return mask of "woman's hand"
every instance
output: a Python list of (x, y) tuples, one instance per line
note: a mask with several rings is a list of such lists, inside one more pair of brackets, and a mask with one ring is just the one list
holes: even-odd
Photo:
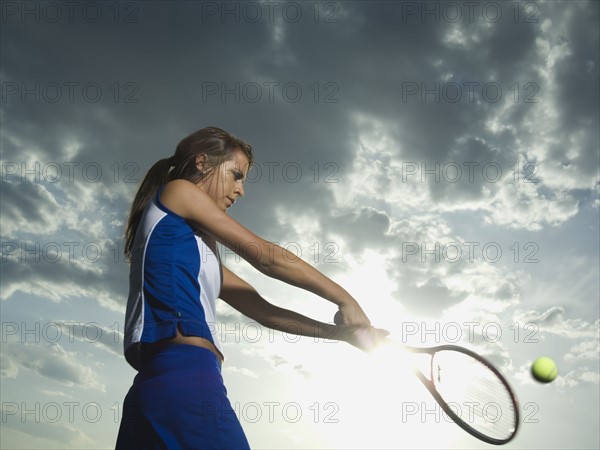
[(371, 322), (357, 302), (353, 301), (340, 306), (334, 317), (334, 322), (338, 325), (342, 324), (347, 325), (370, 326)]
[(367, 322), (357, 323), (347, 323), (342, 308), (334, 315), (334, 322), (338, 327), (338, 339), (346, 342), (364, 351), (370, 351), (374, 349), (379, 345), (385, 341), (389, 331), (376, 328), (370, 325), (370, 321), (362, 310), (358, 305), (356, 305), (362, 314), (358, 314), (352, 317), (364, 317)]

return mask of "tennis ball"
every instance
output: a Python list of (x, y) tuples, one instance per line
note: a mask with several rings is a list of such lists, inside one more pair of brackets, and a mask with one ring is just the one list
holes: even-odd
[(531, 370), (533, 377), (538, 381), (544, 383), (548, 383), (553, 381), (556, 377), (558, 373), (557, 367), (555, 363), (551, 358), (544, 356), (536, 359), (532, 365)]

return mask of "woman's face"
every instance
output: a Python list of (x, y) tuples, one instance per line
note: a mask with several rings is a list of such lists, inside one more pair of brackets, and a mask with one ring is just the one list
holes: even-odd
[[(215, 202), (219, 208), (225, 212), (231, 207), (236, 200), (244, 195), (244, 183), (246, 179), (249, 168), (249, 162), (243, 151), (236, 151), (231, 159), (223, 163), (209, 176), (196, 184), (209, 195)], [(198, 170), (203, 171), (203, 162), (201, 158), (197, 161)]]

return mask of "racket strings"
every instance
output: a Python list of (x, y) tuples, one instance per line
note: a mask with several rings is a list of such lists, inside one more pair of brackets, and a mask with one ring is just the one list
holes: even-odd
[(507, 388), (496, 374), (484, 364), (469, 355), (454, 351), (442, 351), (435, 354), (432, 363), (432, 380), (437, 391), (452, 410), (465, 424), (477, 431), (495, 439), (507, 439), (514, 433), (516, 426), (516, 414), (514, 402)]

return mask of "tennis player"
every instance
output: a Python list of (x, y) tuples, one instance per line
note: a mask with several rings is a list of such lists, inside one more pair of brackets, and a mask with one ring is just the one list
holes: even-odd
[[(358, 337), (366, 332), (376, 338), (386, 332), (374, 328), (357, 302), (347, 291), (290, 252), (259, 237), (227, 215), (227, 210), (244, 195), (244, 182), (253, 163), (252, 149), (249, 144), (216, 127), (208, 127), (191, 134), (179, 143), (173, 156), (158, 161), (149, 169), (133, 201), (125, 233), (125, 253), (130, 263), (130, 286), (126, 312), (124, 346), (126, 360), (138, 372), (126, 397), (116, 445), (116, 449), (248, 449), (249, 444), (228, 399), (221, 372), (224, 357), (216, 332), (215, 301), (220, 298), (249, 318), (268, 327), (305, 336), (339, 339), (360, 347), (365, 346)], [(338, 306), (338, 325), (323, 323), (267, 302), (254, 288), (221, 264), (216, 242), (220, 242), (241, 256), (262, 273), (316, 294)]]

